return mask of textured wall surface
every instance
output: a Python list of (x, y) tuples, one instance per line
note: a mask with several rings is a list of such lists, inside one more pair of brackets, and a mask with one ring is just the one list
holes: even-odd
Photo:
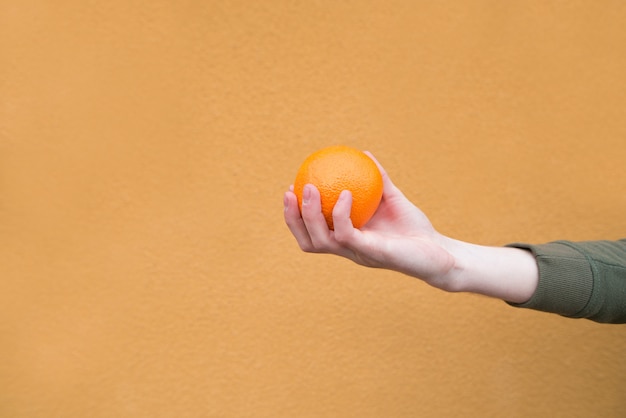
[(428, 214), (438, 230), (460, 239), (493, 246), (515, 241), (615, 239), (626, 236), (626, 8), (622, 1), (420, 1), (29, 1), (0, 1), (0, 417), (414, 417), (481, 416), (618, 417), (626, 411), (626, 328), (512, 308), (501, 301), (464, 294), (446, 294), (404, 275), (359, 267), (339, 258), (301, 253), (282, 221), (282, 196), (307, 153), (338, 142), (372, 151), (407, 195)]

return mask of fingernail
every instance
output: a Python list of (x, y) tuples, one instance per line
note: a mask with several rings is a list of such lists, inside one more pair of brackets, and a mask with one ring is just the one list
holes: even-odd
[(310, 200), (311, 196), (311, 190), (309, 185), (305, 185), (303, 191), (303, 195), (302, 200), (303, 198), (303, 204), (308, 204)]

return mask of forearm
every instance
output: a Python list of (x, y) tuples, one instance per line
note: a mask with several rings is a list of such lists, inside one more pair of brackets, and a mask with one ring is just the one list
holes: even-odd
[(446, 290), (464, 292), (471, 292), (501, 299), (509, 302), (522, 303), (530, 299), (537, 288), (539, 273), (537, 263), (533, 255), (529, 252), (518, 248), (482, 246), (447, 238), (445, 238), (445, 246), (455, 259), (455, 265), (446, 278)]
[(439, 242), (454, 259), (454, 267), (446, 273), (426, 281), (432, 285), (448, 291), (477, 293), (505, 300), (514, 306), (555, 313), (571, 318), (586, 318), (603, 323), (626, 323), (626, 240), (577, 242), (559, 241), (540, 245), (512, 244), (505, 247), (495, 247), (481, 246), (439, 236)]

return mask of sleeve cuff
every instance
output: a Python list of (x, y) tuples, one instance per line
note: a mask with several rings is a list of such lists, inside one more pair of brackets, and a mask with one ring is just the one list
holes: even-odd
[(531, 298), (527, 302), (521, 303), (506, 302), (512, 306), (526, 308), (555, 313), (569, 317), (579, 317), (579, 313), (584, 310), (590, 300), (593, 289), (593, 274), (589, 261), (585, 255), (562, 242), (555, 242), (546, 244), (536, 245), (514, 243), (506, 246), (531, 251), (536, 258), (539, 270), (539, 280), (537, 289)]

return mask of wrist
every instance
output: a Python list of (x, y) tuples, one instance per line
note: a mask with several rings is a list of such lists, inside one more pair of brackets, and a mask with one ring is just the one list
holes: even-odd
[(448, 238), (444, 238), (443, 245), (454, 259), (454, 265), (445, 278), (444, 290), (456, 292), (470, 292), (498, 298), (511, 302), (522, 303), (528, 300), (535, 292), (538, 281), (538, 269), (536, 261), (531, 253), (521, 249), (506, 247), (494, 247), (477, 245)]

